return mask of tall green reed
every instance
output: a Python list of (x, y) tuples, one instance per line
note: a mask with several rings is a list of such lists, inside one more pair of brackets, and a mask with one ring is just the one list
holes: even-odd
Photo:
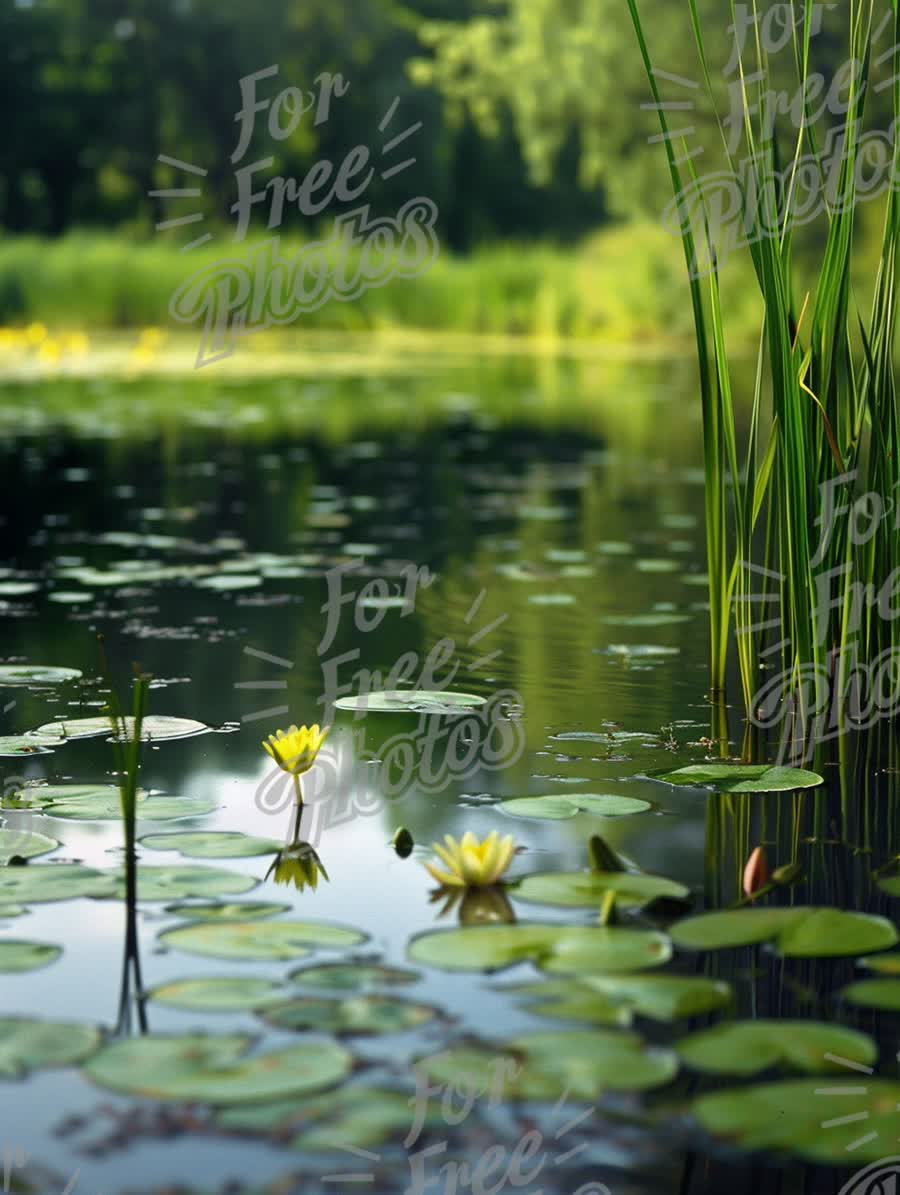
[[(878, 617), (861, 587), (882, 584), (900, 564), (900, 538), (887, 518), (864, 543), (852, 535), (849, 518), (837, 522), (822, 551), (813, 527), (822, 516), (823, 486), (837, 493), (877, 494), (886, 503), (900, 480), (900, 420), (893, 377), (900, 194), (889, 190), (872, 306), (865, 319), (851, 285), (860, 170), (865, 164), (864, 117), (873, 80), (872, 45), (878, 0), (850, 0), (842, 10), (849, 64), (843, 138), (820, 140), (811, 104), (812, 0), (805, 0), (792, 38), (793, 64), (804, 117), (785, 131), (774, 66), (760, 36), (760, 6), (752, 0), (755, 35), (749, 48), (738, 45), (737, 66), (744, 116), (739, 148), (730, 143), (717, 101), (707, 41), (695, 0), (686, 0), (685, 19), (691, 22), (704, 85), (740, 197), (741, 225), (763, 306), (749, 434), (739, 455), (722, 289), (721, 233), (684, 144), (670, 128), (636, 0), (626, 0), (659, 116), (689, 274), (699, 368), (704, 441), (706, 530), (709, 577), (711, 690), (720, 694), (726, 686), (730, 642), (735, 641), (745, 709), (755, 715), (761, 667), (780, 660), (781, 670), (767, 696), (783, 727), (783, 751), (805, 750), (834, 710), (843, 727), (859, 682), (856, 661), (869, 665), (897, 642), (894, 622)], [(810, 287), (799, 286), (793, 224), (811, 169), (822, 186), (824, 246)], [(897, 0), (890, 0), (878, 31), (893, 31), (893, 50), (880, 57), (892, 98), (891, 178), (900, 178), (900, 62)], [(727, 13), (738, 28), (734, 0)]]

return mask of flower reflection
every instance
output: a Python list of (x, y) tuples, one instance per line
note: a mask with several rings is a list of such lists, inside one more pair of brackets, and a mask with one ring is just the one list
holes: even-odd
[(434, 903), (443, 900), (443, 904), (438, 913), (439, 918), (458, 910), (459, 923), (466, 925), (498, 923), (512, 923), (516, 920), (514, 912), (503, 885), (475, 888), (443, 885), (431, 892), (430, 901)]
[(328, 883), (329, 877), (316, 851), (309, 842), (296, 842), (290, 847), (277, 853), (267, 873), (266, 879), (272, 876), (276, 884), (293, 887), (302, 892), (308, 888), (315, 892), (318, 885), (320, 875)]

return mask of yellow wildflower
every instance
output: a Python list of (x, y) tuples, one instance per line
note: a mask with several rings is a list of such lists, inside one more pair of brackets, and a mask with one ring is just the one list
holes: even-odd
[(329, 726), (321, 730), (316, 723), (312, 728), (292, 726), (285, 732), (279, 729), (276, 735), (270, 735), (262, 744), (264, 748), (280, 768), (296, 777), (300, 776), (311, 768), (329, 731)]
[(511, 834), (500, 839), (497, 831), (492, 831), (480, 844), (474, 834), (466, 832), (459, 843), (450, 835), (445, 836), (445, 846), (436, 843), (431, 847), (446, 867), (446, 871), (430, 863), (424, 864), (432, 877), (442, 885), (453, 887), (488, 887), (494, 885), (509, 867), (515, 852), (514, 841)]

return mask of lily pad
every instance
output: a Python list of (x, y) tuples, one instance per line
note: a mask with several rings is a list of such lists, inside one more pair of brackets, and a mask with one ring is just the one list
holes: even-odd
[(556, 794), (552, 795), (508, 799), (499, 803), (498, 808), (507, 814), (540, 820), (564, 820), (576, 817), (580, 813), (589, 813), (597, 816), (612, 817), (627, 816), (648, 811), (652, 807), (649, 802), (636, 798), (612, 794)]
[(176, 850), (187, 857), (202, 858), (238, 858), (272, 854), (283, 848), (283, 842), (274, 839), (257, 837), (229, 831), (177, 832), (145, 836), (139, 840), (142, 846), (159, 851)]
[[(103, 735), (113, 738), (111, 718), (106, 716), (61, 720), (44, 724), (27, 734), (38, 738), (73, 739), (95, 737)], [(142, 741), (153, 742), (191, 737), (211, 731), (212, 727), (196, 720), (162, 715), (149, 715), (142, 720)], [(124, 726), (124, 737), (120, 729), (118, 738), (133, 736), (134, 720), (130, 715), (119, 720)]]
[(18, 1080), (34, 1070), (72, 1065), (80, 1062), (92, 1053), (100, 1043), (101, 1037), (96, 1028), (73, 1022), (46, 1021), (21, 1017), (0, 1017), (0, 1077)]
[(198, 923), (165, 931), (160, 937), (160, 944), (192, 954), (210, 957), (254, 961), (268, 961), (289, 960), (304, 957), (315, 947), (338, 949), (356, 946), (365, 941), (365, 935), (355, 930), (326, 923), (290, 921)]
[(283, 985), (266, 979), (245, 977), (207, 977), (170, 982), (149, 991), (149, 999), (154, 1002), (185, 1010), (219, 1012), (259, 1009), (285, 1000), (287, 993)]
[(877, 1061), (878, 1051), (874, 1041), (862, 1033), (836, 1025), (800, 1020), (759, 1020), (722, 1024), (683, 1039), (676, 1046), (682, 1061), (693, 1069), (704, 1073), (748, 1076), (779, 1066), (809, 1072), (836, 1070), (847, 1072), (847, 1066), (833, 1061), (834, 1057), (867, 1067)]
[(392, 987), (416, 982), (420, 977), (416, 971), (369, 963), (329, 963), (297, 969), (289, 974), (289, 979), (300, 987), (318, 990), (359, 992), (378, 987)]
[(336, 1084), (351, 1071), (352, 1056), (333, 1040), (308, 1040), (296, 1047), (247, 1056), (253, 1039), (240, 1035), (210, 1036), (196, 1034), (180, 1036), (152, 1035), (110, 1043), (93, 1056), (83, 1068), (83, 1073), (99, 1086), (128, 1095), (167, 1101), (196, 1102), (224, 1105), (298, 1096)]
[[(193, 897), (207, 897), (239, 895), (253, 889), (259, 882), (252, 877), (222, 869), (191, 865), (149, 866), (142, 863), (138, 866), (137, 895), (139, 901), (168, 901)], [(125, 894), (124, 880), (118, 872), (114, 895), (122, 899)]]
[(631, 627), (651, 627), (680, 624), (691, 621), (692, 615), (672, 612), (655, 612), (651, 613), (626, 615), (609, 615), (602, 620), (609, 625)]
[(176, 903), (165, 908), (164, 912), (197, 922), (247, 921), (265, 919), (290, 910), (290, 905), (281, 903), (260, 901), (226, 903)]
[(672, 954), (667, 937), (653, 932), (612, 927), (566, 927), (558, 925), (517, 923), (509, 925), (484, 925), (422, 934), (411, 941), (408, 952), (413, 961), (445, 970), (493, 972), (524, 962), (531, 962), (545, 970), (560, 973), (595, 973), (632, 971), (663, 964)]
[(79, 670), (71, 668), (39, 665), (7, 665), (0, 665), (0, 687), (22, 687), (55, 684), (78, 679), (84, 674)]
[(738, 765), (709, 763), (688, 766), (676, 769), (651, 773), (654, 778), (674, 785), (694, 787), (710, 787), (722, 792), (745, 792), (750, 793), (790, 791), (820, 786), (824, 781), (822, 777), (814, 772), (802, 769), (764, 765)]
[(586, 1031), (535, 1032), (521, 1035), (502, 1045), (475, 1044), (456, 1046), (440, 1054), (416, 1061), (415, 1067), (435, 1082), (464, 1091), (491, 1091), (496, 1101), (537, 1100), (559, 1100), (563, 1095), (576, 1100), (595, 1101), (608, 1091), (643, 1091), (669, 1082), (679, 1069), (674, 1053), (648, 1046), (637, 1034), (601, 1029)]
[(536, 873), (525, 877), (510, 891), (514, 898), (528, 902), (565, 907), (600, 907), (607, 892), (615, 892), (617, 903), (628, 907), (640, 907), (659, 897), (685, 899), (689, 894), (689, 889), (674, 881), (659, 876), (621, 872)]
[(64, 740), (56, 738), (49, 738), (39, 741), (30, 735), (20, 735), (16, 736), (0, 736), (0, 757), (9, 758), (52, 753), (53, 749), (64, 744)]
[(335, 702), (335, 707), (340, 709), (367, 712), (405, 712), (423, 714), (456, 714), (468, 712), (485, 704), (487, 699), (478, 695), (445, 691), (407, 690), (394, 690), (390, 691), (375, 692), (341, 698)]
[(276, 1028), (302, 1031), (313, 1030), (341, 1035), (394, 1033), (407, 1031), (418, 1027), (435, 1017), (435, 1010), (428, 1006), (379, 995), (355, 995), (347, 998), (334, 1000), (312, 997), (301, 997), (266, 1009), (262, 1019)]
[(858, 960), (858, 965), (872, 971), (883, 974), (900, 976), (900, 951), (895, 951), (869, 957), (863, 957)]
[[(2, 807), (39, 809), (49, 816), (65, 820), (104, 821), (121, 819), (121, 800), (118, 787), (114, 785), (55, 784), (51, 785), (29, 785), (4, 798)], [(203, 816), (216, 808), (215, 800), (203, 798), (148, 796), (142, 789), (137, 794), (136, 816), (138, 820), (163, 822)]]
[(12, 857), (33, 858), (53, 851), (60, 845), (58, 841), (42, 834), (21, 829), (3, 828), (0, 832), (0, 866), (5, 866)]
[(0, 869), (0, 903), (27, 904), (57, 901), (86, 897), (108, 897), (114, 895), (115, 881), (113, 873), (89, 868), (77, 863), (59, 864), (35, 864), (24, 867), (8, 867)]
[(788, 957), (842, 957), (889, 948), (899, 940), (894, 924), (883, 917), (828, 908), (796, 906), (791, 908), (741, 909), (703, 914), (679, 922), (669, 930), (673, 941), (677, 946), (689, 949), (721, 949), (773, 941), (779, 954)]
[(889, 1012), (900, 1012), (900, 979), (887, 977), (865, 979), (847, 986), (840, 993), (841, 998), (854, 1005)]
[(714, 1092), (696, 1099), (691, 1109), (698, 1122), (714, 1137), (742, 1149), (785, 1152), (815, 1162), (857, 1166), (868, 1161), (880, 1161), (892, 1153), (897, 1134), (897, 1108), (900, 1104), (900, 1082), (865, 1077), (848, 1071), (843, 1083), (830, 1078), (788, 1080)]
[(582, 1020), (596, 1023), (629, 1025), (636, 1015), (667, 1023), (725, 1008), (733, 1001), (732, 990), (727, 983), (697, 976), (641, 974), (635, 975), (586, 976), (576, 980), (553, 980), (506, 989), (517, 994), (534, 998), (535, 1002), (528, 1010), (540, 1015), (563, 1019)]
[(16, 939), (1, 939), (0, 944), (0, 973), (10, 974), (28, 972), (42, 968), (57, 960), (64, 953), (59, 945)]

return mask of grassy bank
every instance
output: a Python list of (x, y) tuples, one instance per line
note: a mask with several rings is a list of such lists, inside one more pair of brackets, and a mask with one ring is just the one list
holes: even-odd
[[(396, 279), (350, 303), (331, 302), (295, 322), (298, 330), (354, 331), (418, 329), (457, 333), (624, 342), (657, 339), (689, 342), (693, 334), (680, 242), (654, 223), (604, 230), (573, 251), (540, 245), (505, 246), (480, 250), (468, 258), (455, 257), (443, 250), (431, 269), (415, 280)], [(38, 321), (52, 331), (98, 331), (170, 325), (169, 299), (188, 276), (247, 249), (223, 239), (185, 255), (174, 244), (158, 241), (135, 243), (112, 237), (72, 233), (55, 241), (32, 238), (0, 239), (0, 327), (23, 328)], [(756, 317), (749, 286), (735, 272), (731, 314), (735, 335), (754, 329)], [(282, 242), (283, 256), (302, 247)]]

